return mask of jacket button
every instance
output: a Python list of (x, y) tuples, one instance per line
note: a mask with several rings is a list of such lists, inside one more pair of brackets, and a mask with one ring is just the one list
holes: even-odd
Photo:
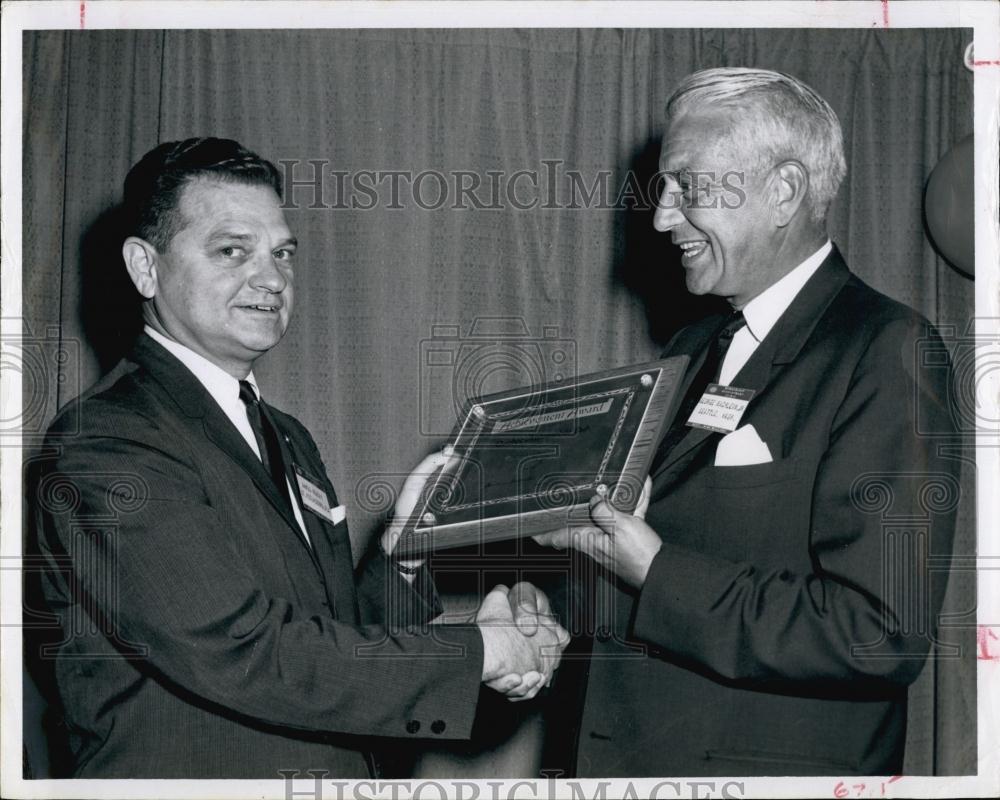
[(597, 629), (596, 633), (596, 637), (598, 641), (604, 643), (610, 641), (612, 635), (610, 630), (607, 626), (602, 626)]
[(446, 723), (442, 720), (435, 720), (431, 725), (431, 729), (432, 733), (437, 734), (443, 733), (446, 728)]
[(418, 732), (421, 726), (419, 720), (411, 720), (406, 723), (406, 731), (411, 734), (414, 734)]

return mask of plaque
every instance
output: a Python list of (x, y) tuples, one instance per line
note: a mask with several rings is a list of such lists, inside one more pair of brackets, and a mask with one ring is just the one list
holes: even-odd
[(565, 526), (572, 520), (588, 519), (588, 501), (596, 493), (603, 493), (616, 508), (630, 513), (635, 508), (661, 436), (673, 418), (688, 358), (681, 356), (580, 376), (573, 379), (475, 397), (467, 403), (451, 436), (448, 463), (428, 481), (423, 494), (403, 530), (394, 555), (407, 556), (513, 538), (526, 537)]

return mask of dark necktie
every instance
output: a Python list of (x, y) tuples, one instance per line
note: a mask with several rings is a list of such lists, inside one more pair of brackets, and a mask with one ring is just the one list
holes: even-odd
[(249, 423), (256, 439), (262, 462), (285, 501), (291, 507), (286, 478), (286, 471), (276, 431), (262, 410), (261, 405), (251, 384), (242, 379), (239, 383), (239, 394), (241, 401), (245, 404)]
[(673, 449), (684, 437), (689, 429), (686, 422), (709, 385), (717, 380), (725, 355), (729, 348), (736, 333), (747, 324), (741, 311), (733, 311), (721, 324), (710, 343), (708, 352), (702, 365), (689, 386), (671, 426), (662, 440), (651, 466), (651, 473), (655, 473)]

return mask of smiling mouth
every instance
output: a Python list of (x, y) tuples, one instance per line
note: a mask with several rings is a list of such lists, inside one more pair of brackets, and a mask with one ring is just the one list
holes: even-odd
[(273, 305), (261, 304), (259, 305), (248, 305), (240, 306), (242, 309), (260, 312), (277, 314), (281, 307), (280, 305)]
[(682, 257), (682, 262), (688, 262), (693, 260), (705, 252), (706, 252), (709, 246), (707, 241), (703, 240), (676, 243), (683, 250)]

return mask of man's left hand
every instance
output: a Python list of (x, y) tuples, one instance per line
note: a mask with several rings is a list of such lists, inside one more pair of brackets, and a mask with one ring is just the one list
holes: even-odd
[[(568, 632), (563, 629), (552, 609), (548, 598), (542, 590), (527, 582), (521, 582), (509, 589), (508, 600), (514, 624), (524, 637), (534, 637), (542, 626), (559, 631), (561, 649), (565, 647), (569, 640)], [(555, 670), (558, 666), (558, 659), (549, 659), (542, 671), (530, 671), (522, 675), (516, 673), (512, 673), (488, 682), (487, 686), (504, 695), (510, 702), (518, 702), (533, 699), (542, 689), (550, 684)]]
[(574, 526), (532, 537), (539, 544), (560, 549), (571, 547), (584, 553), (635, 588), (642, 588), (653, 559), (662, 547), (662, 538), (643, 520), (648, 506), (652, 481), (647, 477), (637, 508), (632, 515), (616, 510), (602, 495), (596, 495), (590, 499), (590, 515), (594, 526)]
[[(405, 525), (423, 494), (426, 486), (431, 479), (436, 477), (449, 463), (457, 459), (452, 448), (448, 446), (440, 451), (435, 451), (422, 460), (406, 479), (397, 500), (392, 517), (388, 522), (381, 539), (382, 550), (387, 554), (391, 554), (395, 548)], [(398, 561), (405, 567), (416, 568), (423, 564), (423, 559)], [(413, 576), (407, 576), (411, 581)]]

